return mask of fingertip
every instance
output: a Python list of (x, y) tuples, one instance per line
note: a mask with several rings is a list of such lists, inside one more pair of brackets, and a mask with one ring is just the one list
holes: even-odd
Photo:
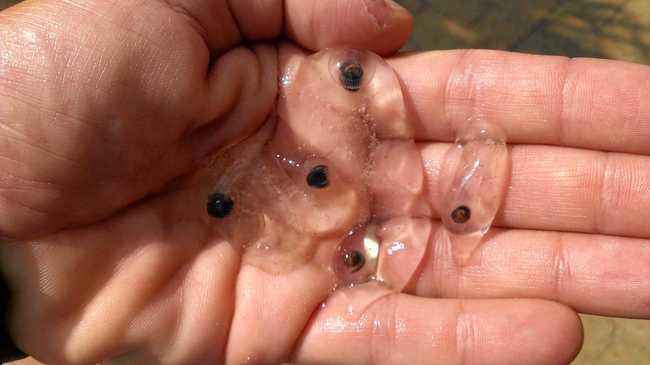
[[(540, 362), (540, 364), (570, 364), (576, 357), (582, 348), (583, 342), (583, 328), (581, 320), (577, 313), (572, 309), (560, 303), (554, 302), (545, 302), (544, 305), (554, 309), (548, 311), (548, 313), (553, 313), (552, 320), (544, 321), (540, 324), (540, 334), (544, 340), (546, 346), (540, 350), (544, 354), (539, 358), (548, 358), (549, 362)], [(547, 318), (542, 315), (542, 319)]]
[(408, 10), (392, 0), (365, 0), (367, 7), (368, 14), (376, 21), (378, 30), (374, 33), (376, 38), (368, 41), (368, 45), (377, 53), (385, 56), (393, 54), (406, 44), (412, 32), (413, 26), (413, 16)]
[[(509, 341), (513, 348), (517, 348), (514, 352), (519, 352), (530, 360), (527, 364), (552, 365), (563, 365), (571, 363), (582, 347), (583, 331), (581, 322), (577, 314), (567, 306), (555, 302), (538, 300), (514, 300), (509, 319), (512, 335)], [(507, 354), (505, 358), (514, 359), (513, 354)]]
[(311, 50), (318, 50), (330, 47), (343, 47), (367, 49), (382, 55), (389, 55), (399, 50), (407, 41), (411, 33), (413, 25), (413, 20), (411, 15), (407, 10), (391, 0), (349, 0), (309, 2), (301, 0), (286, 0), (286, 19), (287, 35), (302, 46)]

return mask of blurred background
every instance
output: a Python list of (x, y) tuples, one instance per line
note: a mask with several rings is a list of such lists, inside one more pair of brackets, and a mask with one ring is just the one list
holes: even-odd
[(418, 50), (458, 48), (491, 48), (543, 54), (563, 55), (573, 57), (592, 57), (625, 60), (650, 65), (650, 0), (445, 0), (395, 0), (415, 13), (415, 30), (407, 50)]
[[(593, 57), (623, 60), (650, 65), (650, 0), (395, 0), (411, 10), (415, 17), (414, 33), (405, 50), (420, 50), (466, 48), (490, 48), (542, 54), (564, 55), (574, 57)], [(650, 364), (650, 321), (604, 318), (593, 316), (582, 316), (585, 329), (585, 346), (573, 365), (637, 365)], [(0, 10), (19, 2), (18, 0), (0, 0)], [(34, 364), (25, 360), (21, 365)]]

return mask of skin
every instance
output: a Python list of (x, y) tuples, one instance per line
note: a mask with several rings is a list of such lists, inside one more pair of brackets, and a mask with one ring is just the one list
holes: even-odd
[[(581, 347), (582, 331), (576, 312), (650, 319), (650, 163), (650, 67), (611, 61), (537, 56), (488, 51), (450, 51), (403, 55), (388, 60), (400, 78), (424, 166), (423, 187), (411, 194), (425, 197), (433, 209), (441, 203), (436, 178), (455, 125), (473, 117), (486, 117), (502, 125), (510, 144), (512, 177), (496, 225), (475, 254), (475, 265), (458, 265), (448, 241), (442, 239), (435, 208), (407, 238), (428, 248), (409, 266), (418, 266), (402, 295), (371, 285), (335, 294), (320, 308), (327, 287), (309, 267), (276, 276), (244, 262), (229, 242), (209, 240), (205, 234), (206, 218), (188, 215), (188, 206), (206, 204), (199, 186), (187, 183), (216, 151), (254, 131), (268, 119), (276, 100), (280, 50), (268, 40), (283, 36), (308, 51), (334, 46), (360, 47), (390, 56), (408, 37), (411, 19), (406, 12), (373, 0), (264, 0), (214, 1), (202, 0), (148, 1), (34, 0), (0, 13), (0, 179), (1, 267), (14, 289), (13, 334), (20, 347), (46, 364), (114, 363), (118, 364), (307, 363), (340, 364), (519, 364), (568, 364)], [(395, 156), (409, 152), (396, 147)]]

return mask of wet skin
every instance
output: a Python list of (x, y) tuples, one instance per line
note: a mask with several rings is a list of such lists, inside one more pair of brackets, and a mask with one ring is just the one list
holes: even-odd
[[(214, 191), (214, 154), (224, 146), (241, 140), (269, 122), (277, 105), (277, 77), (290, 58), (305, 59), (310, 53), (293, 46), (278, 47), (258, 40), (278, 37), (286, 29), (292, 42), (313, 51), (332, 46), (366, 47), (385, 55), (397, 49), (408, 35), (409, 17), (375, 1), (231, 1), (183, 1), (66, 2), (32, 1), (0, 14), (0, 105), (0, 156), (0, 230), (6, 238), (0, 251), (3, 271), (16, 290), (12, 317), (17, 344), (46, 363), (83, 364), (110, 359), (113, 363), (148, 364), (276, 363), (289, 360), (305, 363), (370, 363), (509, 364), (526, 358), (529, 364), (566, 364), (580, 347), (581, 328), (574, 311), (644, 318), (650, 317), (649, 181), (650, 93), (639, 80), (650, 80), (648, 67), (607, 61), (573, 60), (492, 52), (437, 52), (390, 59), (401, 83), (417, 150), (391, 138), (381, 139), (376, 149), (378, 176), (369, 187), (383, 205), (351, 204), (346, 208), (370, 206), (377, 216), (396, 219), (377, 234), (387, 240), (425, 247), (421, 257), (400, 256), (404, 263), (383, 268), (387, 278), (404, 283), (403, 295), (372, 284), (331, 293), (331, 276), (310, 264), (289, 269), (282, 255), (262, 265), (242, 259), (238, 246), (214, 230), (215, 220), (206, 213), (207, 198)], [(514, 146), (510, 147), (512, 177), (496, 224), (502, 228), (487, 235), (472, 266), (456, 266), (448, 241), (439, 240), (439, 173), (456, 125), (477, 114), (498, 122)], [(283, 236), (281, 242), (294, 248), (304, 235)], [(367, 148), (367, 144), (352, 140), (349, 148)], [(314, 147), (341, 142), (322, 138)], [(424, 169), (409, 166), (411, 160), (422, 160)], [(245, 38), (251, 48), (235, 48)], [(363, 214), (353, 210), (341, 219)], [(318, 228), (316, 219), (304, 229)], [(285, 121), (300, 124), (287, 115)]]

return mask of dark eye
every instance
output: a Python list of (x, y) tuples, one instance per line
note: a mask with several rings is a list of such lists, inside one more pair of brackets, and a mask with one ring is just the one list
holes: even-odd
[(471, 211), (469, 207), (463, 205), (456, 208), (452, 211), (451, 216), (452, 220), (456, 223), (461, 224), (465, 223), (469, 221), (471, 217)]
[(232, 210), (234, 206), (234, 201), (228, 195), (223, 193), (216, 192), (209, 195), (207, 205), (207, 211), (210, 216), (217, 218), (224, 218), (229, 215)]
[(306, 180), (308, 185), (312, 187), (320, 189), (325, 188), (329, 185), (328, 170), (327, 166), (319, 165), (312, 168), (308, 174)]
[(352, 273), (359, 271), (363, 267), (365, 263), (365, 259), (362, 253), (356, 250), (347, 251), (343, 252), (343, 263), (350, 271)]
[(341, 83), (346, 90), (353, 91), (358, 91), (361, 86), (364, 73), (363, 68), (359, 62), (353, 61), (346, 61), (340, 63), (338, 67), (340, 74), (339, 79)]

